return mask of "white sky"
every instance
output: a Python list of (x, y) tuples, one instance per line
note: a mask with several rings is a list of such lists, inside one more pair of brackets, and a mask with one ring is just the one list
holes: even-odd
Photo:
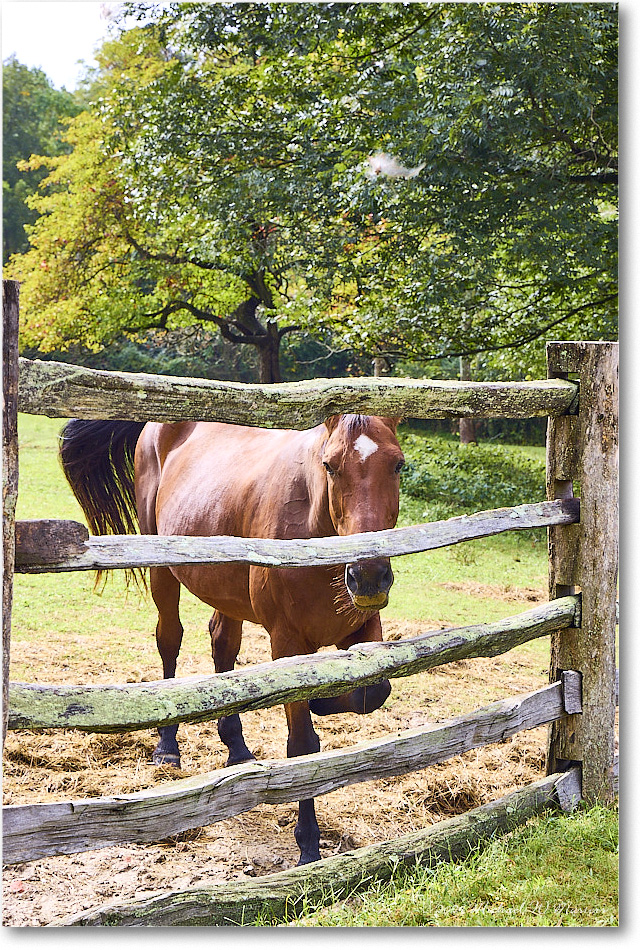
[(107, 36), (107, 21), (104, 16), (104, 9), (117, 4), (102, 3), (95, 0), (2, 0), (2, 60), (14, 54), (21, 63), (29, 67), (38, 67), (43, 70), (56, 88), (64, 86), (70, 91), (75, 88), (82, 74), (78, 61), (82, 60), (92, 66), (94, 48)]

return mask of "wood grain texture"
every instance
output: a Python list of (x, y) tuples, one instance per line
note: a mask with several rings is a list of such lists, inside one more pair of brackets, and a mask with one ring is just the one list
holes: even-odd
[(50, 686), (10, 683), (9, 729), (73, 728), (93, 732), (117, 732), (169, 725), (185, 721), (202, 721), (307, 698), (335, 696), (361, 685), (376, 683), (383, 679), (407, 676), (450, 662), (471, 657), (499, 655), (521, 644), (577, 622), (578, 597), (567, 597), (500, 621), (430, 633), (400, 641), (358, 644), (345, 651), (325, 652), (303, 657), (289, 657), (239, 670), (210, 676), (120, 685), (72, 686)]
[(90, 537), (86, 526), (76, 521), (52, 519), (17, 520), (15, 541), (16, 551), (16, 571), (25, 566), (36, 564), (58, 563), (72, 556), (81, 555), (85, 552), (85, 543)]
[(552, 721), (564, 715), (564, 691), (560, 682), (526, 694), (498, 701), (446, 723), (392, 733), (386, 737), (338, 750), (326, 751), (291, 759), (254, 761), (173, 782), (140, 793), (55, 803), (7, 806), (3, 808), (3, 863), (8, 864), (33, 860), (47, 855), (71, 853), (118, 844), (157, 840), (240, 814), (262, 803), (275, 804), (316, 797), (351, 784), (405, 774), (477, 748)]
[(19, 319), (19, 282), (3, 280), (2, 367), (3, 398), (2, 427), (2, 485), (3, 507), (3, 584), (2, 607), (3, 637), (2, 655), (3, 671), (2, 696), (2, 739), (3, 745), (6, 736), (8, 717), (8, 694), (14, 563), (15, 557), (15, 515), (18, 492), (18, 439), (17, 416), (18, 394), (18, 341)]
[(226, 926), (252, 923), (261, 914), (280, 919), (302, 907), (305, 901), (338, 900), (375, 881), (389, 879), (398, 864), (432, 866), (466, 856), (480, 843), (518, 826), (547, 809), (559, 807), (559, 800), (570, 780), (577, 787), (578, 777), (571, 771), (541, 779), (492, 803), (480, 806), (464, 814), (436, 823), (427, 829), (408, 834), (381, 845), (368, 846), (249, 882), (238, 882), (164, 892), (127, 903), (108, 903), (52, 922), (49, 926), (110, 926), (114, 927), (171, 926)]
[(549, 343), (547, 351), (550, 376), (578, 375), (580, 388), (577, 415), (572, 419), (550, 419), (547, 443), (547, 498), (570, 497), (574, 484), (581, 501), (581, 520), (577, 525), (549, 527), (549, 589), (551, 598), (582, 591), (581, 628), (559, 629), (551, 638), (551, 681), (557, 680), (561, 669), (574, 669), (582, 676), (582, 712), (551, 726), (547, 770), (557, 772), (560, 763), (581, 762), (583, 796), (588, 801), (612, 801), (615, 738), (616, 671), (615, 660), (618, 554), (618, 343)]
[(468, 382), (370, 377), (342, 379), (325, 379), (269, 385), (214, 381), (210, 380), (94, 370), (65, 363), (20, 359), (20, 411), (53, 417), (167, 422), (189, 420), (219, 421), (245, 425), (302, 429), (313, 427), (335, 413), (350, 412), (387, 416), (403, 415), (415, 418), (501, 417), (508, 418), (527, 418), (566, 413), (576, 396), (576, 386), (566, 381), (548, 380), (529, 382)]
[(429, 550), (507, 531), (576, 523), (579, 519), (579, 502), (575, 499), (538, 503), (485, 511), (431, 523), (347, 536), (292, 540), (229, 537), (225, 536), (212, 537), (137, 535), (89, 536), (85, 527), (77, 522), (43, 522), (41, 555), (37, 545), (38, 523), (34, 522), (28, 530), (19, 521), (16, 552), (16, 572), (33, 573), (175, 565), (189, 563), (219, 563), (242, 562), (263, 566), (283, 567), (330, 566), (373, 557), (397, 556)]

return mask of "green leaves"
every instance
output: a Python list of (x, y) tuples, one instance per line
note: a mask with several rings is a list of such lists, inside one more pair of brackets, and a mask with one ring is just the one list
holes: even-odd
[(28, 160), (32, 154), (58, 155), (65, 150), (63, 135), (65, 120), (81, 110), (72, 95), (64, 90), (56, 91), (40, 69), (30, 69), (11, 57), (3, 65), (3, 262), (7, 262), (12, 253), (26, 250), (28, 245), (25, 227), (33, 224), (37, 216), (28, 206), (28, 198), (34, 194), (46, 173), (42, 168), (19, 169), (19, 163)]
[[(103, 47), (92, 107), (72, 124), (68, 138), (74, 154), (51, 170), (48, 194), (35, 201), (42, 217), (32, 235), (32, 251), (14, 266), (25, 278), (24, 300), (49, 319), (48, 341), (80, 335), (97, 342), (123, 329), (179, 326), (192, 319), (214, 324), (230, 339), (266, 347), (268, 313), (281, 333), (298, 326), (362, 355), (427, 361), (448, 355), (498, 353), (541, 344), (546, 335), (612, 337), (617, 333), (617, 19), (615, 7), (601, 4), (306, 4), (305, 3), (128, 5), (142, 23)], [(30, 316), (24, 331), (38, 338)]]

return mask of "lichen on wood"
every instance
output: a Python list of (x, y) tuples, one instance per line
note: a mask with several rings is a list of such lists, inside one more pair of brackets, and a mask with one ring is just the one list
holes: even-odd
[(12, 864), (51, 855), (76, 852), (130, 842), (148, 842), (171, 836), (243, 813), (261, 803), (277, 804), (315, 797), (355, 783), (407, 774), (491, 743), (501, 741), (523, 730), (531, 729), (564, 715), (564, 693), (560, 682), (533, 692), (504, 699), (446, 722), (400, 731), (355, 745), (284, 760), (257, 760), (174, 781), (136, 793), (62, 802), (4, 806), (3, 811), (3, 863)]
[(481, 843), (500, 833), (505, 833), (550, 808), (558, 808), (569, 781), (577, 788), (576, 769), (538, 780), (493, 802), (382, 844), (370, 845), (289, 870), (278, 872), (253, 882), (240, 881), (159, 893), (127, 903), (108, 903), (51, 922), (48, 926), (222, 926), (250, 924), (261, 915), (269, 921), (287, 919), (303, 907), (305, 902), (336, 901), (379, 880), (388, 880), (399, 864), (433, 867), (442, 862), (465, 858)]
[(561, 627), (572, 627), (578, 620), (579, 596), (569, 596), (500, 621), (435, 632), (400, 641), (356, 644), (347, 650), (285, 658), (239, 670), (200, 677), (120, 685), (54, 686), (14, 683), (10, 685), (9, 729), (73, 728), (93, 732), (118, 732), (169, 725), (184, 721), (202, 721), (307, 698), (339, 695), (361, 685), (373, 684), (383, 679), (410, 675), (453, 661), (473, 657), (498, 655)]
[(574, 669), (582, 675), (583, 712), (560, 721), (551, 728), (547, 769), (556, 772), (560, 761), (582, 761), (582, 787), (585, 800), (607, 802), (614, 798), (612, 767), (615, 745), (617, 583), (618, 567), (618, 343), (587, 341), (548, 343), (547, 350), (549, 374), (554, 377), (576, 374), (580, 382), (577, 416), (549, 421), (547, 440), (547, 498), (571, 497), (576, 485), (579, 489), (582, 516), (578, 525), (549, 526), (549, 591), (552, 598), (582, 590), (582, 629), (560, 629), (551, 638), (550, 679), (554, 682), (560, 669)]
[(516, 382), (470, 382), (372, 377), (315, 380), (267, 385), (96, 370), (59, 362), (22, 359), (20, 363), (20, 408), (23, 412), (59, 417), (167, 422), (189, 420), (219, 421), (244, 425), (305, 429), (319, 424), (331, 415), (348, 412), (420, 418), (500, 417), (507, 418), (528, 418), (562, 414), (569, 411), (576, 396), (576, 385), (567, 381), (551, 380)]
[(19, 469), (17, 412), (18, 402), (18, 360), (19, 282), (6, 280), (3, 284), (2, 384), (3, 389), (2, 434), (3, 562), (3, 582), (2, 605), (3, 640), (2, 655), (3, 673), (2, 696), (2, 741), (4, 745), (7, 727), (11, 624), (13, 596), (13, 578), (15, 566), (15, 515), (18, 492), (18, 473)]

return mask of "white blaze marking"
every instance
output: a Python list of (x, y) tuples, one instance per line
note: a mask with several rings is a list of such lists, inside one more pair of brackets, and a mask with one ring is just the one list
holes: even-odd
[(354, 441), (354, 448), (359, 454), (362, 461), (363, 462), (378, 449), (378, 445), (370, 438), (366, 434), (362, 434)]

